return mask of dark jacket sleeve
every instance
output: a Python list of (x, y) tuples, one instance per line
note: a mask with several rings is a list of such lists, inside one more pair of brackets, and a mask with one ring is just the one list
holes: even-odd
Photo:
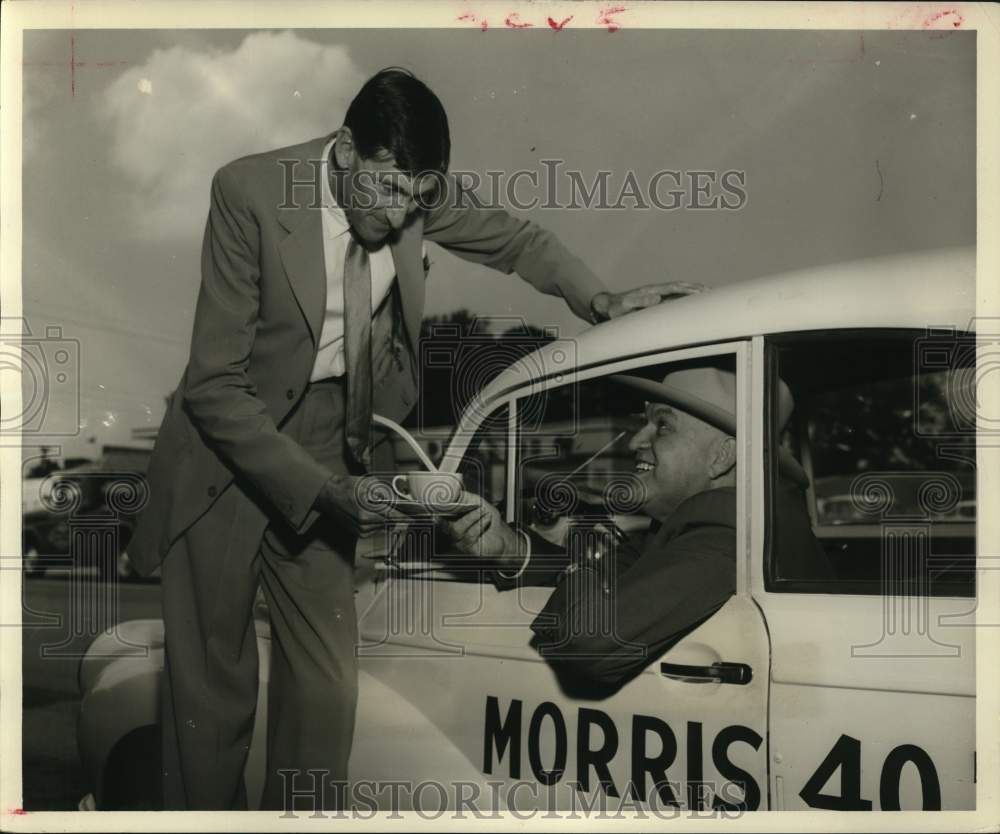
[(732, 526), (706, 523), (688, 528), (660, 548), (648, 549), (630, 565), (605, 566), (583, 562), (567, 572), (532, 625), (537, 649), (551, 664), (581, 679), (600, 684), (617, 684), (637, 673), (720, 607), (735, 591), (735, 535)]
[(550, 542), (530, 529), (526, 529), (530, 546), (530, 556), (522, 572), (515, 568), (491, 571), (490, 577), (497, 590), (509, 590), (519, 586), (553, 586), (569, 564), (565, 548)]
[(515, 272), (543, 293), (562, 297), (578, 317), (591, 322), (590, 302), (595, 294), (606, 290), (602, 281), (578, 258), (570, 253), (555, 235), (531, 221), (515, 218), (502, 209), (487, 209), (474, 204), (474, 198), (462, 190), (455, 177), (447, 177), (447, 193), (426, 213), (424, 233), (426, 237), (466, 260), (485, 265), (508, 274)]
[(309, 512), (330, 472), (314, 460), (296, 441), (279, 431), (247, 372), (259, 313), (260, 235), (255, 218), (246, 206), (238, 182), (227, 167), (217, 173), (212, 182), (210, 211), (202, 247), (202, 278), (195, 315), (190, 356), (183, 399), (185, 409), (210, 446), (236, 474), (243, 477), (278, 509), (295, 529), (301, 531), (314, 516)]

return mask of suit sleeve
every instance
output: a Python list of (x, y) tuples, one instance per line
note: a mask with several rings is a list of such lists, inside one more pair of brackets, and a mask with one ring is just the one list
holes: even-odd
[[(565, 547), (554, 544), (529, 528), (524, 530), (528, 538), (530, 550), (528, 559), (523, 571), (494, 569), (490, 573), (490, 578), (497, 590), (504, 591), (523, 586), (546, 586), (553, 585), (566, 567), (568, 560)], [(513, 576), (516, 571), (519, 576)]]
[(195, 315), (184, 402), (191, 419), (209, 444), (235, 474), (242, 477), (280, 512), (299, 533), (316, 518), (311, 506), (330, 473), (289, 436), (280, 432), (247, 372), (259, 313), (260, 237), (256, 220), (242, 197), (237, 179), (227, 166), (213, 177), (210, 210), (204, 237), (201, 264), (202, 278)]
[(464, 191), (453, 176), (446, 179), (448, 194), (429, 210), (425, 222), (425, 237), (435, 242), (464, 259), (491, 267), (507, 274), (515, 272), (543, 293), (562, 297), (578, 317), (591, 322), (590, 302), (595, 294), (607, 290), (602, 281), (578, 258), (570, 253), (554, 234), (531, 221), (515, 218), (502, 209), (488, 209), (472, 205), (473, 198)]
[(602, 566), (583, 562), (566, 573), (532, 626), (536, 648), (549, 662), (580, 679), (607, 685), (618, 684), (636, 674), (720, 607), (735, 591), (735, 544), (732, 528), (710, 525), (695, 526), (669, 542), (661, 552), (646, 552), (630, 565), (602, 576)]

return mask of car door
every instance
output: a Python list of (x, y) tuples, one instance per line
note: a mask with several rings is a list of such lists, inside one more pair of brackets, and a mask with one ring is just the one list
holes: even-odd
[[(449, 454), (462, 457), (467, 487), (484, 489), (503, 509), (507, 522), (548, 534), (562, 521), (587, 515), (568, 504), (547, 514), (545, 525), (532, 513), (543, 485), (558, 504), (559, 485), (581, 481), (607, 488), (617, 474), (630, 475), (635, 465), (626, 447), (632, 423), (625, 399), (608, 396), (608, 376), (625, 371), (663, 374), (673, 363), (703, 357), (731, 356), (738, 372), (738, 451), (736, 595), (616, 692), (575, 691), (532, 647), (530, 626), (553, 590), (539, 585), (498, 591), (480, 565), (458, 567), (430, 525), (422, 532), (424, 557), (395, 568), (362, 617), (362, 697), (351, 778), (431, 779), (446, 785), (445, 793), (454, 801), (457, 782), (475, 784), (480, 803), (512, 809), (607, 809), (637, 803), (652, 807), (767, 808), (766, 736), (769, 653), (767, 629), (749, 590), (749, 523), (755, 498), (748, 492), (751, 397), (748, 344), (739, 342), (611, 362), (511, 391), (490, 413), (468, 447), (457, 440)], [(626, 502), (607, 509), (637, 543), (650, 520)], [(483, 465), (483, 436), (495, 437), (502, 431), (508, 444), (502, 461), (492, 451)], [(365, 688), (378, 693), (365, 705)]]
[[(967, 336), (899, 330), (792, 334), (755, 344), (761, 390), (773, 390), (778, 376), (790, 384), (797, 403), (792, 429), (785, 438), (765, 438), (772, 450), (784, 443), (799, 453), (811, 480), (807, 498), (813, 527), (829, 561), (829, 575), (814, 576), (796, 559), (781, 564), (769, 544), (782, 534), (780, 519), (769, 511), (751, 584), (769, 625), (772, 647), (770, 725), (772, 794), (776, 809), (899, 810), (975, 808), (975, 520), (976, 455), (974, 397), (975, 346)], [(762, 456), (760, 489), (774, 497), (768, 458)]]

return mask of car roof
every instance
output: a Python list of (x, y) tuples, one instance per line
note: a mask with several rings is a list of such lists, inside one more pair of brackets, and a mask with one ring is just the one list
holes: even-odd
[[(489, 406), (494, 400), (537, 379), (598, 364), (691, 345), (739, 340), (758, 335), (846, 328), (974, 328), (975, 304), (975, 247), (958, 247), (860, 260), (798, 270), (764, 278), (734, 282), (694, 295), (666, 302), (587, 329), (574, 338), (549, 343), (503, 370), (478, 396), (480, 406)], [(694, 280), (696, 276), (672, 276)]]

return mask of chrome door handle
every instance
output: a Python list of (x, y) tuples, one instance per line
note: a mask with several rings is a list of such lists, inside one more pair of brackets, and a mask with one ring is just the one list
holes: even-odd
[(752, 670), (750, 666), (742, 663), (724, 662), (717, 662), (707, 666), (688, 665), (663, 662), (660, 665), (661, 674), (670, 678), (695, 683), (709, 683), (713, 682), (740, 685), (747, 685), (752, 679)]

